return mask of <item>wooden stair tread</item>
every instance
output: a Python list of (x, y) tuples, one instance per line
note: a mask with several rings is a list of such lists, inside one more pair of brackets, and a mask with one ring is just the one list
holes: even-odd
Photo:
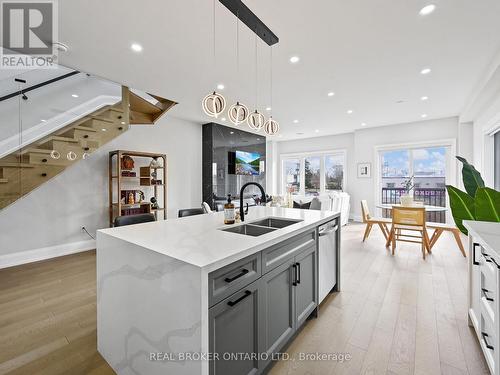
[(88, 116), (95, 120), (101, 121), (113, 124), (114, 123), (116, 122), (112, 120), (104, 117), (98, 116)]
[(42, 144), (47, 143), (51, 141), (61, 141), (71, 143), (79, 143), (79, 140), (73, 138), (58, 136), (50, 136), (50, 137), (40, 142), (39, 144)]
[(29, 164), (25, 163), (1, 162), (0, 163), (0, 168), (33, 168), (36, 166)]
[(8, 179), (4, 178), (0, 178), (0, 183), (8, 183)]
[(130, 107), (131, 110), (147, 114), (156, 114), (161, 113), (162, 109), (150, 102), (136, 94), (130, 91), (129, 93)]
[(23, 155), (31, 153), (48, 154), (46, 155), (51, 154), (52, 150), (36, 148), (27, 148), (29, 149), (25, 149), (20, 153)]
[(74, 130), (72, 129), (79, 130), (90, 132), (97, 132), (97, 130), (93, 128), (82, 126), (76, 126), (69, 129), (70, 130)]

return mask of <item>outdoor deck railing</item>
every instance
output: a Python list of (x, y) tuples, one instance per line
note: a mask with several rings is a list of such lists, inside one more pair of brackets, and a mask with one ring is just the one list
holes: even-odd
[[(446, 188), (414, 188), (414, 197), (415, 201), (419, 201), (427, 205), (446, 207)], [(382, 188), (382, 204), (399, 204), (401, 195), (405, 195), (405, 190), (402, 188)], [(427, 212), (427, 221), (431, 222), (446, 223), (446, 215), (445, 210), (441, 212)], [(387, 218), (391, 217), (389, 210), (383, 209), (383, 217)]]

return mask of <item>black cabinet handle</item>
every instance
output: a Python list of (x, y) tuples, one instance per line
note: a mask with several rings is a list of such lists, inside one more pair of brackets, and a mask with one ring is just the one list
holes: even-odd
[(298, 275), (296, 280), (297, 284), (300, 284), (301, 274), (301, 267), (300, 263), (297, 262), (296, 264), (297, 266), (297, 275)]
[(488, 337), (490, 336), (484, 332), (481, 332), (482, 337), (485, 344), (488, 349), (493, 350), (494, 350), (494, 347), (492, 345), (488, 344), (487, 340), (487, 336)]
[(480, 263), (476, 261), (476, 256), (475, 258), (476, 252), (475, 250), (477, 246), (479, 246), (481, 245), (477, 243), (473, 243), (472, 255), (473, 265), (480, 265)]
[(228, 301), (227, 304), (232, 307), (233, 306), (240, 302), (252, 294), (252, 292), (247, 290), (246, 290), (243, 296), (234, 301)]
[(250, 271), (246, 269), (242, 269), (240, 273), (237, 275), (231, 278), (225, 278), (224, 280), (228, 283), (230, 283), (243, 276), (249, 272)]
[(293, 271), (293, 279), (292, 284), (293, 286), (297, 286), (297, 265), (295, 264), (292, 265)]
[(481, 289), (483, 294), (486, 299), (487, 300), (493, 302), (494, 302), (494, 299), (490, 297), (488, 297), (487, 293), (490, 293), (490, 291), (484, 288)]

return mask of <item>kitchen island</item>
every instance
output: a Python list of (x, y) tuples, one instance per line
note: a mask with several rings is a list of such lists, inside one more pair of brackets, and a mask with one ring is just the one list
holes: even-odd
[(334, 252), (334, 283), (331, 290), (338, 290), (340, 283), (340, 236), (339, 213), (320, 211), (264, 207), (251, 207), (244, 223), (223, 225), (223, 212), (108, 229), (97, 231), (97, 322), (98, 350), (118, 374), (162, 374), (189, 375), (258, 374), (268, 369), (276, 355), (294, 336), (309, 316), (318, 314), (318, 286), (321, 282), (321, 263), (320, 238), (331, 238), (329, 250)]

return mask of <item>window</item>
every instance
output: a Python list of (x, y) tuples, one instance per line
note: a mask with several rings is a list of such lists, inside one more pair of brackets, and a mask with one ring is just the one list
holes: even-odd
[(282, 194), (289, 192), (296, 195), (316, 195), (330, 191), (345, 189), (345, 180), (344, 176), (345, 160), (345, 151), (333, 151), (331, 152), (324, 152), (282, 156)]
[(305, 157), (305, 167), (304, 165), (305, 172), (305, 191), (306, 195), (312, 195), (320, 193), (321, 186), (320, 181), (321, 177), (321, 161), (320, 157), (314, 156), (316, 157)]
[[(441, 206), (446, 206), (446, 169), (447, 147), (428, 147), (424, 148), (419, 148), (395, 150), (383, 151), (380, 153), (381, 171), (381, 203), (386, 204), (392, 204), (399, 203), (401, 195), (407, 194), (403, 185), (409, 178), (413, 176), (413, 187), (412, 192), (415, 200), (423, 202), (428, 205)], [(435, 212), (433, 213), (428, 213), (428, 221), (441, 222), (445, 222), (445, 212)], [(384, 217), (388, 217), (389, 212), (383, 212)]]
[(293, 194), (299, 194), (300, 186), (300, 159), (287, 159), (283, 161), (283, 178), (285, 186), (285, 192), (289, 192)]
[(329, 155), (325, 156), (325, 191), (334, 190), (343, 190), (344, 161), (344, 155), (338, 154), (336, 155)]

